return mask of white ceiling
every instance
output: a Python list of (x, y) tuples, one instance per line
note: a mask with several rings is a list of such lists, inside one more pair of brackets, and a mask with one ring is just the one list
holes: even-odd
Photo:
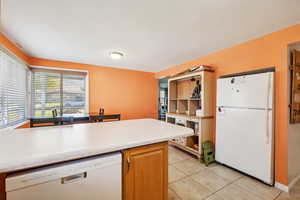
[[(124, 68), (154, 72), (204, 56), (221, 49), (240, 43), (295, 24), (300, 23), (300, 0), (176, 0), (90, 0), (86, 1), (74, 0), (2, 0), (1, 10), (3, 31), (12, 39), (23, 47), (27, 53), (36, 57)], [(109, 58), (107, 53), (118, 50), (125, 54), (124, 59), (116, 61)]]

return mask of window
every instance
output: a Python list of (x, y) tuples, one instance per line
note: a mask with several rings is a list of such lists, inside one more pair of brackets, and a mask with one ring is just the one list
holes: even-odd
[(32, 117), (52, 117), (52, 112), (55, 108), (60, 115), (67, 114), (81, 114), (86, 112), (86, 73), (82, 72), (63, 71), (53, 70), (33, 69), (32, 78)]
[(26, 120), (27, 90), (27, 74), (28, 70), (26, 65), (17, 60), (18, 59), (4, 50), (0, 50), (0, 95), (1, 93), (0, 100), (0, 128), (3, 128), (16, 125)]

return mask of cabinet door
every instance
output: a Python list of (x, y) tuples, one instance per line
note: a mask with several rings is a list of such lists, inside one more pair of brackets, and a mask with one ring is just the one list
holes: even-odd
[(123, 200), (167, 200), (168, 176), (168, 146), (167, 142), (162, 143), (151, 145), (125, 150), (123, 153)]
[(299, 52), (295, 50), (293, 52), (293, 61), (291, 81), (291, 105), (290, 107), (291, 123), (300, 123), (300, 52)]
[(1, 174), (0, 172), (0, 200), (6, 200), (5, 183), (6, 175), (7, 174)]

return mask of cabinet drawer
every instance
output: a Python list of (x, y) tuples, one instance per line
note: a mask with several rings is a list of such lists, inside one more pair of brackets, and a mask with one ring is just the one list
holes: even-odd
[(185, 126), (186, 126), (187, 122), (186, 123), (186, 119), (182, 118), (176, 118), (175, 121), (176, 124), (181, 124)]

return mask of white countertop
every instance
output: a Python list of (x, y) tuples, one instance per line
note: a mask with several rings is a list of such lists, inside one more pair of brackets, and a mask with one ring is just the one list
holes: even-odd
[(110, 122), (83, 124), (79, 124), (67, 126), (63, 126), (36, 128), (20, 129), (5, 132), (0, 134), (0, 173), (10, 172), (39, 166), (101, 154), (125, 149), (150, 144), (157, 143), (181, 136), (188, 136), (193, 135), (192, 129), (187, 128), (170, 124), (160, 121), (152, 119), (141, 119), (137, 120), (129, 120)]

